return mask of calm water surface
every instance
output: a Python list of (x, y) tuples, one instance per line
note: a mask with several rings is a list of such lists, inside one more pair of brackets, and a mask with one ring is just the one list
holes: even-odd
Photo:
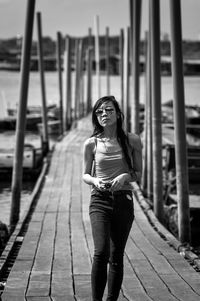
[[(6, 102), (9, 107), (14, 107), (18, 104), (19, 100), (20, 73), (16, 72), (12, 72), (0, 71), (0, 103)], [(185, 89), (185, 103), (189, 105), (200, 105), (199, 94), (200, 96), (200, 77), (184, 77)], [(45, 77), (47, 101), (47, 104), (59, 103), (58, 76), (56, 72), (46, 72)], [(28, 105), (41, 105), (42, 101), (41, 101), (40, 78), (38, 72), (31, 72), (30, 76), (30, 80), (28, 100)], [(161, 82), (161, 93), (162, 103), (174, 98), (173, 97), (173, 92), (172, 77), (162, 77)], [(110, 94), (115, 95), (119, 101), (121, 97), (120, 86), (120, 76), (110, 76), (110, 85), (111, 89)], [(144, 76), (140, 76), (140, 99), (142, 104), (144, 102), (145, 94), (145, 85)], [(97, 100), (96, 78), (97, 77), (93, 76), (92, 95), (93, 101)], [(106, 77), (101, 75), (101, 93), (102, 95), (106, 94)], [(72, 74), (72, 98), (74, 94), (74, 74)], [(64, 75), (63, 76), (63, 83), (65, 82)], [(84, 80), (85, 83), (85, 77)]]

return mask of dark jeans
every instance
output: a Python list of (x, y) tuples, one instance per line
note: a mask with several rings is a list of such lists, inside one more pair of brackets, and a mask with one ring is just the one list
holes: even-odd
[[(108, 292), (107, 301), (116, 301), (119, 295), (120, 290), (123, 278), (123, 260), (124, 250), (134, 217), (134, 211), (132, 195), (132, 191), (120, 191), (113, 194), (109, 192), (103, 192), (96, 190), (91, 193), (90, 216), (94, 245), (94, 254), (91, 277), (92, 291), (92, 301), (102, 301), (103, 296), (106, 284), (108, 280)], [(107, 276), (107, 268), (109, 262), (109, 270)]]

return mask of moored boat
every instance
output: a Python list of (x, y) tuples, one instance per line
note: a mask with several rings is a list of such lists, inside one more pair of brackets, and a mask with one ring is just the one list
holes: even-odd
[[(40, 136), (32, 133), (26, 133), (25, 137), (23, 157), (23, 172), (31, 175), (39, 172), (42, 166), (43, 156), (42, 143), (41, 139), (42, 140)], [(0, 148), (0, 175), (5, 175), (6, 174), (9, 176), (13, 168), (14, 157), (15, 153), (15, 132), (13, 131), (8, 131), (6, 132), (1, 132), (0, 135), (0, 139), (1, 143)]]

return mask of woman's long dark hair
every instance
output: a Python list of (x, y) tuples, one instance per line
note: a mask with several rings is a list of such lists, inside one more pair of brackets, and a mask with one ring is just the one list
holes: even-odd
[(96, 136), (96, 137), (100, 136), (103, 132), (104, 130), (102, 126), (99, 123), (95, 112), (103, 103), (108, 102), (112, 102), (115, 108), (117, 116), (117, 139), (121, 147), (125, 157), (125, 159), (130, 169), (132, 165), (131, 159), (129, 155), (128, 149), (130, 146), (128, 137), (123, 129), (124, 116), (121, 110), (117, 101), (114, 96), (105, 96), (99, 99), (98, 99), (93, 108), (92, 115), (92, 122), (94, 130), (93, 131), (92, 137)]

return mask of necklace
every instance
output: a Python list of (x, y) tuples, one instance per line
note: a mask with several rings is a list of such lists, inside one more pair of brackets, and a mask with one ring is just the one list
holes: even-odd
[(116, 141), (117, 138), (115, 137), (111, 138), (100, 138), (100, 139), (104, 145), (104, 147), (107, 153), (109, 150), (107, 143), (111, 143), (113, 140), (113, 142)]

